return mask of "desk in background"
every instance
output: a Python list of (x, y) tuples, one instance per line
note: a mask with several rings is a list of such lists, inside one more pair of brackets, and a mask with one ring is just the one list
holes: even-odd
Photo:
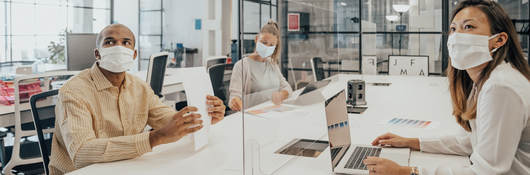
[[(167, 73), (166, 78), (164, 82), (163, 94), (166, 95), (176, 93), (184, 90), (182, 84), (182, 80), (176, 75), (180, 75), (185, 74), (177, 69), (167, 69)], [(14, 126), (15, 117), (14, 114), (14, 105), (10, 105), (8, 106), (4, 105), (0, 105), (0, 127), (5, 127)], [(22, 103), (21, 106), (22, 111), (21, 116), (23, 124), (24, 123), (32, 122), (33, 120), (32, 115), (30, 111), (30, 107), (29, 103)], [(136, 72), (132, 74), (137, 76), (145, 81), (147, 72), (145, 70), (140, 72)], [(45, 66), (47, 65), (42, 65)], [(59, 67), (54, 67), (57, 68)]]
[[(245, 123), (258, 123), (262, 126), (250, 125), (242, 126), (243, 120), (241, 113), (236, 113), (226, 117), (224, 121), (210, 128), (209, 144), (198, 152), (193, 151), (193, 143), (188, 136), (174, 143), (158, 146), (153, 151), (135, 159), (106, 163), (95, 164), (70, 173), (75, 175), (82, 174), (169, 174), (179, 173), (186, 174), (240, 174), (251, 171), (262, 171), (259, 166), (252, 166), (256, 162), (245, 161), (247, 169), (243, 170), (243, 155), (243, 146), (248, 144), (243, 142), (243, 128), (245, 128), (245, 142), (251, 138), (252, 133), (248, 133), (248, 129), (255, 127), (261, 131), (262, 137), (256, 139), (274, 139), (278, 136), (282, 139), (297, 138), (301, 131), (297, 131), (296, 127), (292, 128), (279, 126), (299, 121), (305, 117), (323, 117), (324, 113), (323, 108), (317, 104), (281, 114), (282, 116), (257, 117), (245, 113)], [(388, 132), (393, 132), (407, 137), (432, 136), (457, 133), (461, 130), (451, 115), (451, 106), (446, 77), (404, 77), (382, 76), (338, 75), (330, 78), (334, 81), (322, 90), (324, 96), (328, 97), (338, 91), (345, 88), (347, 80), (354, 79), (363, 79), (368, 83), (366, 95), (369, 108), (362, 115), (350, 114), (352, 144), (368, 144), (378, 135)], [(289, 161), (278, 169), (274, 170), (274, 174), (331, 174), (330, 152), (328, 147), (318, 158), (290, 157)], [(434, 155), (413, 151), (409, 164), (413, 166), (421, 166), (425, 168), (432, 168), (442, 164), (462, 165), (469, 162), (467, 158), (458, 156)], [(388, 128), (378, 122), (390, 119), (397, 116), (436, 121), (440, 126), (427, 130), (415, 128)], [(315, 133), (324, 133), (326, 128), (325, 123), (321, 125), (313, 125)], [(377, 82), (393, 83), (389, 86), (372, 86), (368, 84)], [(308, 139), (327, 139), (327, 134), (323, 135), (315, 134)], [(245, 147), (245, 155), (251, 152)], [(262, 162), (262, 165), (275, 162)], [(286, 143), (274, 143), (282, 146)], [(426, 161), (435, 159), (435, 163)], [(260, 106), (268, 106), (269, 102)], [(307, 115), (298, 115), (302, 113)], [(264, 128), (269, 130), (260, 130)]]
[[(183, 92), (184, 90), (181, 77), (186, 75), (186, 68), (166, 68), (166, 76), (164, 82), (164, 86), (162, 90), (162, 94), (167, 97), (170, 97), (165, 99), (172, 100), (178, 100), (174, 95), (180, 92)], [(14, 126), (14, 105), (7, 106), (5, 105), (0, 105), (0, 127)], [(33, 120), (31, 115), (29, 103), (24, 103), (20, 105), (23, 112), (21, 114), (23, 122), (32, 122)], [(140, 71), (138, 72), (133, 72), (132, 74), (143, 80), (145, 80), (147, 76), (147, 71)], [(55, 66), (51, 66), (46, 64), (41, 66), (50, 68), (46, 70), (60, 70), (67, 67), (63, 65)], [(225, 78), (230, 79), (230, 74), (225, 74)]]

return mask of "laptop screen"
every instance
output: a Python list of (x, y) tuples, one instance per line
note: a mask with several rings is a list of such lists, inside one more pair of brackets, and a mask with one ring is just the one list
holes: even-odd
[(307, 85), (304, 89), (300, 95), (303, 95), (313, 91), (317, 89), (319, 89), (323, 87), (324, 87), (329, 84), (331, 80), (320, 80), (322, 81), (313, 82)]
[(350, 130), (346, 104), (346, 97), (345, 90), (342, 90), (336, 94), (325, 102), (325, 109), (326, 115), (328, 136), (331, 155), (332, 165), (333, 170), (344, 155), (351, 144)]

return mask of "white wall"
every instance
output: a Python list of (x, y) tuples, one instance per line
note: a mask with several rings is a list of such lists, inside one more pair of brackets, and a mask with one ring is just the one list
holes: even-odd
[(195, 58), (202, 58), (202, 30), (195, 30), (195, 19), (202, 19), (203, 24), (202, 28), (204, 28), (204, 21), (206, 17), (206, 7), (207, 0), (164, 0), (165, 15), (164, 26), (164, 42), (168, 47), (170, 43), (183, 43), (184, 47), (191, 48), (199, 48), (199, 54)]

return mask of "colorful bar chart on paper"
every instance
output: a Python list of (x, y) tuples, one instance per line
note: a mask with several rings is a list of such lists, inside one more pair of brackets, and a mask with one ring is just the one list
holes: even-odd
[(387, 122), (385, 123), (392, 126), (408, 127), (415, 128), (425, 128), (432, 124), (433, 123), (432, 121), (418, 120), (414, 119), (398, 118), (393, 118)]

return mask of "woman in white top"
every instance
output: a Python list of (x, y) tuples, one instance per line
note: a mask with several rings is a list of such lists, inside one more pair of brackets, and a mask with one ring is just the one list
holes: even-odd
[(426, 152), (469, 156), (472, 164), (455, 167), (445, 167), (441, 166), (434, 170), (420, 169), (416, 167), (402, 167), (387, 159), (368, 157), (364, 162), (371, 174), (470, 174), (530, 174), (530, 124), (528, 120), (530, 116), (530, 68), (522, 53), (517, 34), (509, 17), (498, 3), (491, 1), (467, 0), (459, 3), (453, 12), (451, 20), (448, 48), (452, 67), (447, 68), (447, 73), (453, 106), (453, 114), (458, 122), (468, 133), (463, 136), (445, 136), (438, 138), (405, 138), (390, 133), (380, 136), (373, 141), (372, 145), (389, 145), (395, 147), (405, 147)]
[(255, 40), (256, 46), (255, 52), (244, 58), (235, 64), (232, 73), (229, 91), (230, 95), (229, 107), (233, 110), (240, 111), (243, 107), (242, 97), (245, 97), (245, 108), (253, 106), (270, 100), (277, 105), (282, 103), (292, 93), (292, 89), (281, 73), (278, 67), (278, 60), (281, 52), (280, 31), (277, 23), (271, 20), (263, 26), (259, 34), (257, 35)]

